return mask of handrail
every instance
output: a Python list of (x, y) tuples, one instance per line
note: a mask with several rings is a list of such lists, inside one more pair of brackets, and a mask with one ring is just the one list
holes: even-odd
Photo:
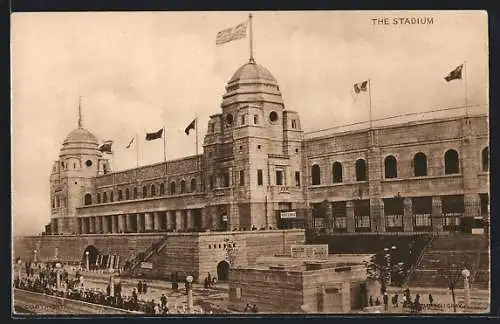
[(411, 266), (405, 281), (404, 282), (404, 286), (407, 286), (410, 279), (416, 269), (421, 262), (425, 254), (428, 250), (429, 248), (432, 244), (435, 238), (435, 237), (433, 234), (430, 239), (422, 250), (415, 263)]

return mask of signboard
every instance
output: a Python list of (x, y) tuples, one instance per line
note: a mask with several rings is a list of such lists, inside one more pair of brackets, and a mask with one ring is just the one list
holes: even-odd
[(484, 228), (472, 228), (472, 234), (484, 234)]
[(323, 244), (319, 245), (291, 245), (291, 258), (317, 259), (324, 259), (328, 258), (328, 244)]
[(141, 262), (141, 268), (144, 269), (151, 269), (153, 268), (153, 264), (150, 262)]
[(294, 211), (290, 211), (292, 212), (282, 212), (280, 213), (280, 217), (281, 219), (285, 219), (296, 218), (296, 212)]

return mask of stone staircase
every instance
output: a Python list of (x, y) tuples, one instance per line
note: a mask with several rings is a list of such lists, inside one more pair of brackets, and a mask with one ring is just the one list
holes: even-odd
[(446, 275), (450, 270), (453, 263), (460, 269), (467, 268), (471, 273), (470, 281), (472, 288), (488, 289), (489, 283), (489, 253), (488, 255), (489, 242), (485, 236), (465, 234), (450, 234), (440, 236), (434, 238), (429, 246), (424, 252), (420, 260), (414, 270), (409, 277), (408, 285), (415, 287), (437, 287), (448, 288), (448, 282)]
[(167, 244), (167, 236), (160, 241), (153, 243), (144, 251), (142, 251), (133, 256), (129, 260), (129, 267), (123, 271), (123, 276), (129, 276), (134, 277), (139, 275), (140, 269), (142, 262), (148, 262), (155, 254), (159, 253), (166, 248)]

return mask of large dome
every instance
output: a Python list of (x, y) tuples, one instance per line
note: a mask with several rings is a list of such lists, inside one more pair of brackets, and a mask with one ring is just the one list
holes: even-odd
[(80, 127), (71, 132), (67, 137), (64, 142), (64, 143), (75, 142), (88, 142), (98, 144), (98, 140), (97, 139), (94, 135), (84, 128)]
[(254, 63), (247, 63), (242, 66), (234, 73), (232, 77), (228, 83), (231, 83), (240, 80), (266, 80), (271, 81), (275, 83), (277, 82), (273, 75), (264, 67), (258, 64)]

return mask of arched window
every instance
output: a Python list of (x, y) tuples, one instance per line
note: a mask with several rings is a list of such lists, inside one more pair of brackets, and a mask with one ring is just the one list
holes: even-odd
[(143, 188), (142, 192), (143, 190), (142, 194), (143, 198), (146, 198), (147, 196), (147, 187), (145, 186), (143, 186)]
[(333, 165), (332, 169), (333, 179), (333, 183), (341, 183), (343, 180), (343, 175), (342, 164), (339, 162), (335, 162)]
[(356, 177), (356, 181), (366, 181), (366, 163), (364, 159), (358, 159), (355, 164)]
[(196, 192), (196, 180), (194, 177), (192, 180), (191, 178), (190, 191), (192, 192)]
[(312, 185), (320, 185), (321, 183), (321, 171), (319, 165), (316, 165), (316, 164), (312, 166), (311, 171), (312, 181)]
[(482, 170), (485, 172), (489, 171), (489, 148), (487, 147), (482, 150)]
[(384, 160), (385, 174), (385, 178), (397, 178), (397, 161), (395, 157), (393, 156), (387, 156)]
[(420, 152), (414, 156), (413, 164), (414, 170), (414, 176), (418, 177), (421, 176), (427, 176), (427, 158), (425, 154)]
[(154, 184), (152, 185), (151, 186), (151, 196), (155, 196), (156, 194), (156, 188)]
[(130, 192), (128, 188), (126, 188), (125, 193), (125, 199), (128, 200), (130, 199)]
[(91, 194), (87, 193), (86, 195), (85, 193), (84, 200), (84, 205), (91, 205), (92, 203), (92, 198)]
[(107, 203), (108, 199), (107, 197), (107, 193), (105, 191), (103, 194), (103, 203)]
[(181, 194), (185, 193), (186, 189), (186, 185), (184, 180), (182, 180), (180, 184), (180, 192)]
[(164, 195), (165, 193), (165, 188), (164, 183), (161, 183), (160, 186), (159, 193), (160, 195)]
[(452, 174), (459, 173), (459, 159), (458, 152), (452, 149), (446, 151), (444, 159), (445, 159), (445, 174)]
[(138, 191), (137, 187), (134, 187), (133, 192), (133, 199), (137, 199), (138, 197)]
[(114, 193), (112, 190), (110, 193), (110, 202), (113, 202), (114, 200)]
[(172, 194), (172, 195), (176, 193), (176, 185), (175, 181), (172, 181), (170, 184), (170, 194)]
[(101, 203), (101, 197), (100, 193), (97, 193), (97, 203)]
[(121, 201), (123, 199), (122, 190), (119, 190), (118, 193), (118, 201)]

